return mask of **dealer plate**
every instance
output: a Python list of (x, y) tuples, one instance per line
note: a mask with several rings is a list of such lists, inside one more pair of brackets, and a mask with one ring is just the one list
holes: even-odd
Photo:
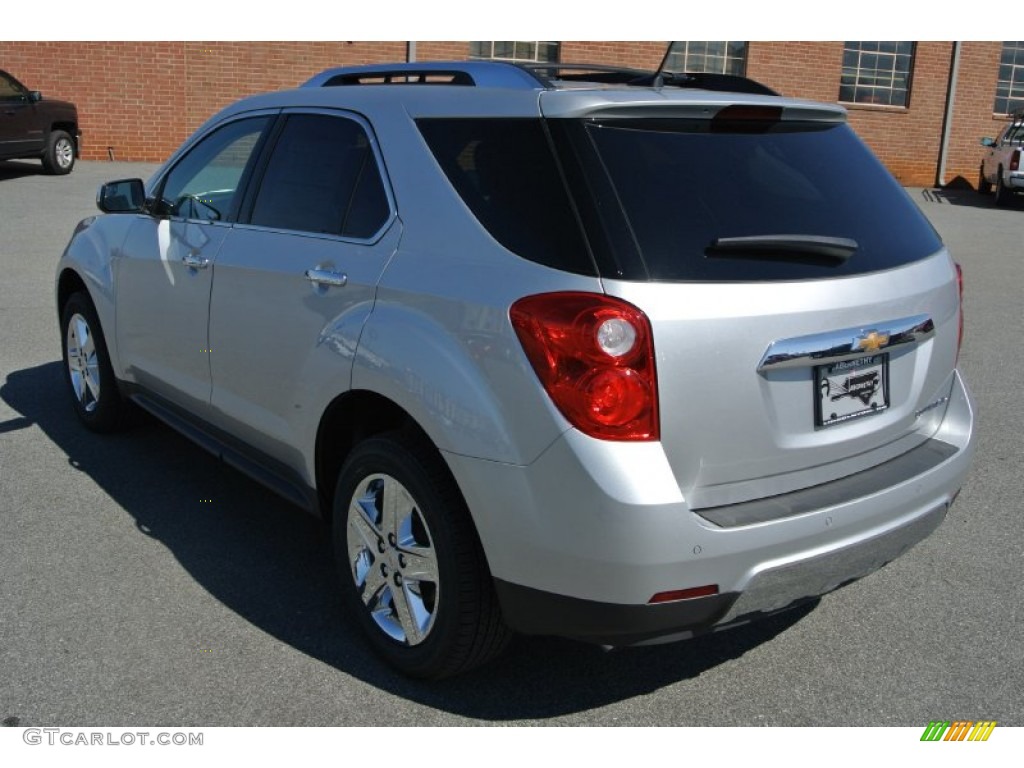
[(817, 427), (825, 427), (882, 412), (889, 407), (888, 354), (879, 354), (815, 367), (815, 423)]

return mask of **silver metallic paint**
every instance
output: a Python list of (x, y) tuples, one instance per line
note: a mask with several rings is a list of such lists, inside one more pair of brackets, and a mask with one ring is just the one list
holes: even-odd
[[(185, 349), (201, 338), (202, 274), (213, 280), (211, 330), (214, 396), (195, 408), (212, 412), (247, 441), (268, 450), (312, 482), (319, 417), (333, 399), (350, 388), (370, 390), (401, 404), (439, 447), (467, 500), (494, 575), (506, 581), (582, 598), (627, 604), (644, 603), (656, 592), (717, 582), (722, 591), (743, 590), (765, 567), (860, 543), (911, 522), (950, 502), (966, 473), (974, 447), (972, 402), (955, 369), (958, 307), (955, 273), (946, 251), (899, 269), (838, 280), (761, 284), (644, 284), (600, 280), (551, 270), (506, 252), (474, 220), (427, 150), (413, 119), (432, 116), (539, 116), (621, 115), (637, 97), (605, 88), (559, 92), (479, 88), (469, 100), (458, 86), (306, 89), (255, 96), (221, 111), (199, 129), (199, 136), (233, 116), (288, 108), (331, 109), (342, 106), (371, 120), (399, 220), (373, 246), (297, 238), (250, 228), (209, 225), (211, 268), (192, 276), (180, 261), (159, 262), (151, 243), (159, 225), (147, 217), (121, 215), (83, 223), (60, 262), (85, 278), (108, 338), (116, 376), (170, 388), (186, 404), (203, 390)], [(525, 295), (558, 290), (606, 291), (642, 307), (653, 323), (661, 399), (662, 442), (633, 444), (593, 440), (570, 428), (541, 388), (507, 319), (508, 305)], [(914, 348), (891, 351), (892, 407), (882, 414), (824, 430), (813, 430), (809, 368), (757, 372), (757, 364), (772, 341), (838, 329), (876, 327), (879, 322), (917, 314), (933, 317), (936, 334)], [(937, 468), (885, 492), (781, 521), (722, 531), (703, 522), (690, 510), (791, 491), (864, 470), (932, 437), (961, 449)], [(782, 104), (797, 115), (841, 121), (843, 109), (788, 100), (652, 89), (640, 111), (659, 105), (691, 114), (733, 102)], [(339, 270), (350, 277), (345, 287), (314, 286), (304, 276), (307, 269)], [(193, 284), (192, 315), (172, 300), (173, 287)], [(188, 143), (147, 184), (148, 193)], [(163, 304), (166, 314), (144, 317), (144, 308)], [(265, 306), (281, 297), (296, 313)], [(217, 282), (232, 271), (240, 277), (234, 287)], [(150, 277), (132, 273), (146, 259)], [(297, 252), (293, 273), (281, 266)], [(192, 243), (184, 230), (173, 243)]]

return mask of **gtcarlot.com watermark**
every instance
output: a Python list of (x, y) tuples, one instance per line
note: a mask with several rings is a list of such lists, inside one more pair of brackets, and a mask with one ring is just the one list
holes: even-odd
[(122, 731), (118, 732), (106, 731), (94, 731), (49, 727), (45, 728), (26, 728), (22, 738), (27, 745), (102, 746), (202, 746), (204, 734), (200, 732), (180, 732)]

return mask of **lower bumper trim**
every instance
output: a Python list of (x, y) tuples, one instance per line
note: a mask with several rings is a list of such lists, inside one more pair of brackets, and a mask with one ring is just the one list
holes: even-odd
[(665, 635), (688, 631), (695, 634), (709, 629), (724, 617), (738, 597), (738, 593), (728, 593), (667, 603), (649, 605), (615, 604), (570, 597), (511, 583), (495, 578), (495, 585), (506, 623), (515, 630), (524, 634), (562, 636), (594, 643), (615, 646), (635, 645)]

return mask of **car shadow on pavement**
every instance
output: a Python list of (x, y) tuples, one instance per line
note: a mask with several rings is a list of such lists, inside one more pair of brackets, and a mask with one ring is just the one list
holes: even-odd
[(1005, 207), (996, 207), (994, 194), (981, 194), (971, 188), (948, 187), (946, 188), (926, 188), (919, 190), (918, 194), (923, 202), (934, 204), (947, 204), (964, 207), (970, 207), (1000, 210), (1008, 210), (1024, 207), (1024, 196), (1012, 197)]
[(28, 161), (24, 162), (14, 161), (0, 161), (0, 181), (4, 181), (29, 176), (45, 174), (43, 167), (38, 161)]
[(409, 700), (467, 717), (493, 721), (534, 720), (575, 713), (644, 694), (697, 676), (774, 638), (812, 610), (815, 602), (754, 624), (682, 643), (612, 651), (572, 641), (549, 638), (517, 637), (507, 653), (486, 667), (451, 680), (429, 683), (402, 678), (375, 657), (345, 618), (335, 590), (333, 566), (323, 525), (228, 467), (169, 428), (140, 413), (129, 431), (108, 437), (90, 434), (77, 422), (66, 395), (59, 361), (11, 373), (0, 387), (0, 398), (21, 415), (0, 424), (0, 433), (38, 426), (68, 457), (69, 471), (83, 472), (132, 518), (140, 535), (159, 539), (194, 580), (227, 607), (265, 632), (296, 649), (362, 681)]

